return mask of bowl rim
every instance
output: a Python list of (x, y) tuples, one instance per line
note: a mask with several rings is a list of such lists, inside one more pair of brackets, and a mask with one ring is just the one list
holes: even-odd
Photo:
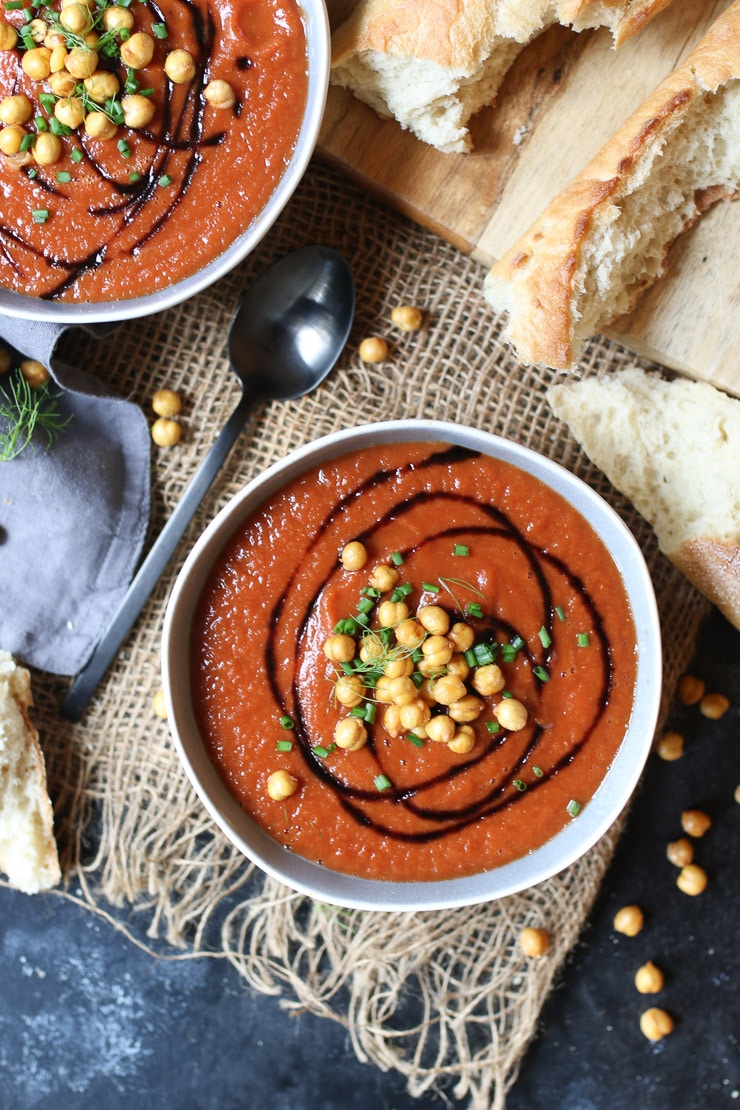
[[(334, 432), (299, 447), (248, 482), (216, 515), (190, 550), (170, 594), (163, 624), (161, 666), (169, 726), (183, 768), (207, 812), (232, 844), (270, 876), (299, 893), (330, 904), (350, 908), (395, 911), (439, 910), (498, 900), (546, 881), (576, 862), (606, 833), (624, 810), (638, 782), (651, 748), (660, 710), (662, 687), (662, 659), (659, 615), (651, 577), (637, 541), (620, 516), (594, 489), (554, 460), (512, 440), (471, 427), (441, 420), (405, 419), (364, 424)], [(625, 736), (600, 786), (579, 815), (541, 847), (508, 864), (470, 876), (444, 880), (401, 882), (357, 878), (309, 861), (277, 843), (253, 821), (229, 791), (206, 752), (193, 718), (188, 682), (177, 684), (176, 675), (187, 672), (189, 634), (193, 608), (216, 556), (241, 523), (272, 493), (307, 469), (352, 450), (385, 442), (449, 442), (482, 450), (538, 476), (586, 517), (606, 544), (624, 582), (632, 608), (637, 640), (637, 670), (633, 708)]]
[(257, 247), (285, 208), (304, 175), (315, 150), (325, 110), (329, 84), (331, 44), (328, 12), (324, 0), (295, 0), (302, 11), (308, 47), (308, 84), (305, 115), (300, 128), (295, 146), (284, 173), (263, 208), (254, 219), (225, 250), (203, 268), (166, 287), (141, 296), (116, 300), (88, 302), (47, 301), (0, 286), (0, 312), (12, 317), (66, 325), (110, 324), (147, 316), (175, 306), (197, 295), (231, 271)]

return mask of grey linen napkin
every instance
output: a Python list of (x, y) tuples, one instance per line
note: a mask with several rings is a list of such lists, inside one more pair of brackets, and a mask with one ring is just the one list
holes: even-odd
[[(98, 380), (53, 356), (64, 326), (0, 316), (0, 338), (21, 357), (34, 358), (47, 366), (64, 391), (57, 404), (61, 415), (72, 414), (72, 420), (48, 453), (42, 440), (12, 460), (0, 463), (0, 646), (29, 666), (60, 675), (74, 675), (88, 659), (133, 576), (144, 541), (149, 515), (150, 438), (145, 415), (135, 404), (110, 395)], [(92, 325), (86, 330), (103, 333), (111, 328)]]

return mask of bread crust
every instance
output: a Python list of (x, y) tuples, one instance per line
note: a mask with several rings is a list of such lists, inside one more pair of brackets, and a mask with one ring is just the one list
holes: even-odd
[[(510, 312), (507, 334), (523, 361), (562, 370), (574, 369), (577, 355), (575, 333), (580, 314), (578, 304), (584, 251), (594, 228), (609, 220), (641, 162), (662, 149), (671, 131), (682, 123), (696, 98), (717, 90), (740, 75), (740, 0), (718, 18), (691, 54), (663, 81), (561, 193), (557, 195), (528, 230), (491, 269), (484, 280), (484, 295), (493, 308)], [(713, 189), (710, 196), (698, 196), (693, 217), (685, 226), (717, 199), (738, 195), (733, 190)], [(629, 312), (646, 286), (647, 281), (633, 290)]]
[(740, 546), (709, 537), (701, 537), (685, 541), (671, 559), (675, 565), (724, 615), (736, 629), (740, 629)]

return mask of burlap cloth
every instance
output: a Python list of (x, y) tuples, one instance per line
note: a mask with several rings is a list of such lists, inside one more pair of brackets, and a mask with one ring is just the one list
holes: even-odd
[[(502, 1108), (548, 992), (587, 915), (620, 833), (617, 826), (567, 872), (525, 893), (483, 906), (415, 915), (339, 911), (293, 894), (248, 865), (209, 820), (181, 770), (166, 725), (151, 709), (159, 684), (159, 645), (164, 606), (177, 568), (193, 540), (221, 506), (254, 474), (311, 438), (358, 422), (397, 417), (439, 418), (462, 422), (517, 440), (557, 459), (605, 495), (637, 535), (651, 569), (662, 617), (667, 694), (686, 665), (705, 604), (658, 552), (651, 530), (593, 467), (551, 413), (543, 395), (553, 373), (522, 368), (500, 341), (501, 323), (482, 302), (480, 266), (442, 240), (403, 219), (322, 165), (314, 163), (293, 201), (261, 247), (238, 270), (188, 304), (125, 326), (101, 342), (78, 333), (65, 336), (70, 358), (146, 408), (154, 388), (172, 387), (185, 397), (183, 438), (178, 447), (154, 453), (152, 536), (158, 531), (238, 398), (225, 355), (229, 319), (240, 294), (267, 265), (289, 250), (314, 241), (342, 250), (354, 269), (358, 295), (355, 327), (340, 364), (319, 391), (301, 400), (264, 409), (242, 438), (81, 725), (63, 723), (57, 710), (68, 683), (37, 672), (34, 676), (36, 719), (45, 749), (63, 864), (71, 892), (162, 956), (218, 955), (229, 960), (253, 988), (346, 1025), (358, 1058), (404, 1073), (413, 1096), (435, 1087), (473, 1107)], [(588, 349), (583, 373), (598, 374), (634, 360), (610, 342), (600, 340)], [(524, 925), (544, 926), (552, 934), (553, 946), (544, 960), (526, 961), (517, 943)], [(384, 334), (390, 341), (390, 358), (378, 365), (363, 365), (356, 350), (362, 336)], [(424, 311), (424, 328), (407, 335), (391, 328), (390, 309), (405, 302)]]

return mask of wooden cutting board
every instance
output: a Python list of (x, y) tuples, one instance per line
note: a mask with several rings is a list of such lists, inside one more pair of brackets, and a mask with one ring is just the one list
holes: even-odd
[[(717, 16), (730, 5), (728, 0), (676, 0), (643, 31), (615, 52), (607, 29), (579, 34), (560, 27), (551, 28), (525, 48), (506, 77), (495, 106), (481, 111), (470, 124), (475, 150), (467, 155), (441, 154), (402, 129), (394, 120), (383, 120), (345, 90), (331, 87), (318, 153), (393, 206), (460, 247), (488, 267), (516, 239), (668, 72), (687, 54)], [(635, 312), (609, 331), (633, 351), (740, 395), (740, 202), (717, 204), (673, 249), (669, 276), (646, 294)], [(353, 6), (351, 0), (328, 0), (334, 26)], [(490, 311), (481, 294), (481, 312)]]

